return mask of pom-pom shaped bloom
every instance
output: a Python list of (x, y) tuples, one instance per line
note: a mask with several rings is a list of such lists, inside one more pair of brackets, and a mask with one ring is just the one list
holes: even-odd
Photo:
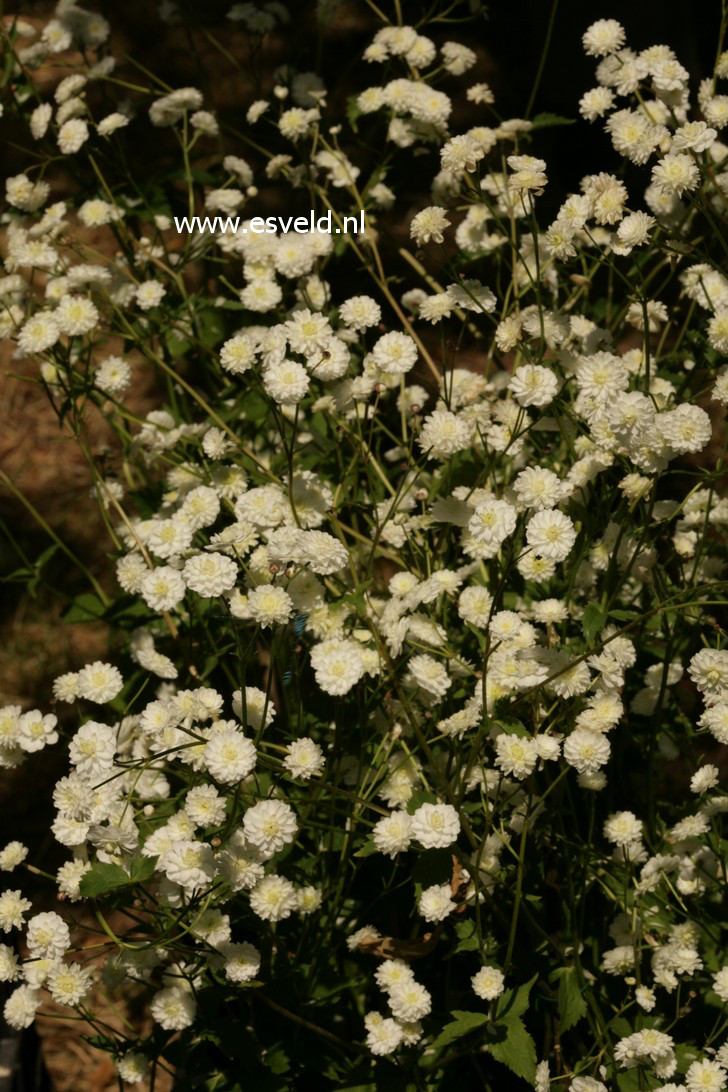
[(444, 848), (454, 843), (460, 832), (460, 821), (454, 806), (447, 804), (438, 804), (424, 803), (412, 814), (411, 834), (425, 849), (436, 848)]
[(473, 990), (478, 997), (485, 1000), (494, 1000), (503, 993), (505, 980), (502, 972), (493, 966), (485, 965), (477, 973), (472, 976), (471, 981)]
[(562, 561), (567, 557), (576, 539), (576, 531), (572, 522), (564, 513), (554, 509), (538, 512), (530, 519), (526, 529), (526, 541), (538, 555), (557, 562)]
[(237, 783), (249, 775), (256, 765), (257, 757), (253, 743), (243, 735), (242, 731), (227, 725), (223, 722), (218, 730), (213, 724), (212, 733), (204, 749), (203, 760), (207, 769), (216, 780), (224, 784)]
[(249, 808), (246, 812), (243, 821), (243, 829), (247, 841), (266, 857), (270, 857), (294, 839), (298, 829), (298, 825), (295, 814), (290, 806), (281, 800), (263, 800)]
[(234, 561), (223, 554), (215, 552), (210, 552), (189, 558), (185, 563), (182, 573), (183, 578), (188, 588), (204, 597), (214, 597), (219, 596), (233, 587), (237, 578), (238, 569)]

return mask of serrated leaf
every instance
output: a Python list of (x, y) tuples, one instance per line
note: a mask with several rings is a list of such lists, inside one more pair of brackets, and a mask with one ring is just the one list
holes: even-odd
[(154, 873), (157, 862), (157, 856), (150, 857), (140, 856), (133, 859), (130, 866), (129, 873), (129, 882), (134, 883), (144, 883), (150, 879)]
[(495, 1012), (495, 1020), (508, 1020), (521, 1016), (528, 1008), (530, 992), (539, 975), (534, 975), (529, 981), (519, 986), (506, 990), (498, 1000)]
[(432, 1050), (438, 1050), (456, 1040), (487, 1023), (488, 1019), (487, 1014), (480, 1012), (471, 1012), (459, 1010), (453, 1010), (452, 1015), (456, 1018), (445, 1026), (432, 1044)]
[(364, 858), (372, 855), (377, 852), (377, 848), (373, 841), (369, 840), (359, 849), (352, 856), (359, 858)]
[(566, 126), (576, 124), (576, 119), (567, 118), (556, 114), (545, 112), (541, 112), (532, 119), (532, 125), (533, 129), (542, 129), (551, 127)]
[(76, 597), (63, 615), (63, 620), (70, 623), (96, 621), (103, 617), (106, 607), (96, 593), (82, 593)]
[(503, 733), (515, 735), (522, 738), (530, 734), (520, 720), (512, 719), (505, 720), (497, 720), (496, 725)]
[(608, 617), (605, 611), (596, 603), (589, 603), (585, 608), (582, 620), (582, 630), (587, 643), (590, 647), (594, 645), (597, 634), (605, 625)]
[(129, 877), (121, 866), (111, 863), (97, 862), (92, 868), (83, 875), (80, 881), (80, 892), (83, 897), (91, 898), (100, 896), (118, 888), (129, 884)]
[(535, 1076), (537, 1062), (536, 1049), (534, 1041), (526, 1029), (520, 1017), (511, 1017), (499, 1027), (505, 1028), (505, 1037), (498, 1041), (490, 1043), (489, 1049), (495, 1059), (505, 1065), (518, 1076), (532, 1083)]
[(454, 951), (456, 952), (477, 950), (479, 946), (479, 942), (475, 923), (471, 918), (455, 923), (455, 932), (459, 939)]
[(561, 1031), (566, 1031), (577, 1024), (587, 1012), (587, 1004), (581, 992), (576, 975), (573, 968), (567, 968), (560, 981), (558, 999)]

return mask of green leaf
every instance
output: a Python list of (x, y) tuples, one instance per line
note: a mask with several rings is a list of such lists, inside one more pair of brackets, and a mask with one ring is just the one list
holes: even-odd
[(346, 112), (347, 118), (354, 133), (358, 133), (357, 119), (361, 116), (362, 112), (358, 106), (357, 100), (358, 96), (354, 95), (348, 97), (347, 101)]
[(100, 598), (94, 593), (83, 593), (76, 597), (63, 615), (63, 620), (72, 623), (95, 621), (103, 617), (106, 608)]
[(501, 1026), (505, 1031), (505, 1037), (499, 1041), (490, 1043), (489, 1049), (493, 1056), (518, 1076), (532, 1083), (535, 1076), (537, 1060), (535, 1043), (525, 1027), (520, 1017), (510, 1017)]
[(588, 604), (584, 611), (582, 622), (582, 629), (587, 643), (590, 647), (594, 645), (597, 634), (605, 625), (608, 617), (605, 611), (596, 603), (593, 602)]
[(497, 1021), (503, 1020), (507, 1021), (522, 1015), (528, 1007), (530, 992), (539, 975), (534, 975), (529, 981), (519, 986), (506, 990), (498, 1000), (494, 1016)]
[(496, 722), (497, 726), (503, 733), (516, 735), (518, 737), (522, 738), (529, 735), (528, 731), (520, 721), (515, 719), (510, 719), (506, 720), (499, 720)]
[(118, 888), (129, 884), (129, 877), (122, 867), (116, 864), (98, 862), (87, 872), (83, 875), (80, 881), (80, 892), (82, 896), (89, 898), (100, 896)]
[(140, 856), (133, 859), (130, 866), (129, 875), (129, 882), (134, 883), (145, 883), (153, 876), (157, 862), (157, 856), (150, 857)]
[(621, 620), (631, 622), (639, 619), (640, 616), (637, 612), (620, 609), (615, 609), (608, 612), (609, 616)]
[(263, 421), (268, 417), (270, 410), (269, 406), (265, 399), (255, 392), (248, 393), (242, 403), (243, 412), (246, 419), (252, 421)]
[(213, 347), (219, 344), (223, 339), (225, 328), (225, 324), (223, 318), (217, 310), (209, 309), (202, 312), (197, 316), (198, 336), (203, 345), (209, 347)]
[(446, 1025), (433, 1042), (432, 1049), (436, 1051), (487, 1023), (489, 1018), (486, 1013), (455, 1010), (451, 1013), (455, 1019)]
[(576, 975), (573, 968), (567, 968), (561, 978), (559, 989), (558, 1000), (561, 1031), (563, 1032), (576, 1025), (587, 1012), (587, 1004), (581, 992)]
[(179, 357), (190, 350), (192, 343), (189, 339), (183, 337), (172, 328), (163, 335), (163, 339), (168, 350), (172, 357)]
[(532, 125), (533, 129), (541, 129), (553, 127), (572, 125), (576, 123), (576, 119), (567, 118), (553, 113), (544, 112), (537, 115), (532, 119)]
[(367, 840), (360, 849), (353, 853), (353, 856), (359, 858), (364, 858), (374, 854), (377, 852), (377, 848), (373, 841)]
[(454, 951), (459, 952), (464, 951), (477, 950), (479, 946), (479, 942), (475, 922), (471, 919), (458, 921), (455, 925), (455, 932), (459, 939)]

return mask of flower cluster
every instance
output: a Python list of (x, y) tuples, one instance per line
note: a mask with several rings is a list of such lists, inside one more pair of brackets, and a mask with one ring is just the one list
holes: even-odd
[[(84, 402), (97, 406), (116, 438), (118, 459), (92, 461), (94, 491), (114, 549), (116, 590), (91, 595), (117, 636), (115, 662), (91, 662), (54, 679), (55, 716), (10, 706), (0, 712), (0, 763), (9, 769), (63, 734), (69, 769), (55, 786), (53, 835), (68, 857), (57, 873), (58, 897), (131, 907), (125, 934), (103, 933), (103, 962), (87, 963), (63, 912), (34, 914), (19, 885), (0, 894), (0, 929), (24, 931), (21, 947), (0, 947), (0, 979), (15, 984), (4, 1013), (12, 1028), (28, 1027), (47, 995), (93, 1020), (92, 989), (143, 991), (154, 1025), (169, 1036), (97, 1029), (125, 1084), (140, 1083), (156, 1060), (229, 1087), (244, 1035), (262, 1083), (272, 1071), (299, 1085), (311, 1062), (271, 1044), (305, 1031), (330, 1081), (378, 1087), (389, 1055), (418, 1088), (449, 1088), (456, 1079), (504, 1079), (502, 1065), (543, 1092), (553, 1077), (576, 1092), (614, 1088), (725, 1089), (728, 971), (721, 955), (719, 897), (726, 878), (719, 748), (728, 744), (725, 554), (727, 517), (714, 408), (728, 404), (728, 274), (724, 274), (728, 148), (718, 137), (728, 122), (728, 53), (690, 101), (688, 72), (666, 45), (633, 50), (616, 20), (599, 19), (582, 38), (597, 78), (578, 104), (583, 124), (599, 122), (630, 172), (589, 174), (545, 224), (538, 205), (549, 186), (549, 164), (537, 156), (540, 121), (497, 116), (488, 85), (460, 81), (478, 62), (471, 47), (404, 25), (381, 25), (363, 53), (376, 83), (350, 99), (345, 132), (318, 74), (282, 68), (270, 96), (247, 104), (246, 146), (236, 145), (196, 87), (135, 93), (106, 114), (96, 88), (116, 71), (105, 20), (64, 3), (40, 34), (19, 21), (10, 39), (18, 81), (12, 108), (49, 165), (7, 179), (8, 247), (0, 290), (0, 333), (36, 371), (86, 452)], [(366, 230), (356, 235), (243, 232), (180, 237), (171, 229), (181, 190), (142, 203), (121, 173), (100, 185), (100, 171), (122, 163), (125, 143), (152, 129), (197, 208), (240, 214), (247, 229), (265, 191), (304, 190), (338, 222), (363, 207)], [(408, 226), (416, 248), (389, 251), (382, 213), (397, 206), (400, 165), (414, 155), (428, 185)], [(80, 66), (31, 109), (34, 70), (51, 55), (67, 53)], [(255, 39), (286, 20), (285, 7), (236, 3), (229, 16)], [(56, 153), (73, 158), (79, 193), (54, 202)], [(134, 381), (142, 369), (156, 376), (157, 407), (137, 414)], [(484, 122), (459, 133), (450, 122), (464, 98)], [(85, 243), (89, 226), (125, 243), (103, 252)], [(14, 842), (0, 855), (6, 871), (22, 866), (26, 848)], [(385, 169), (366, 151), (385, 145)]]

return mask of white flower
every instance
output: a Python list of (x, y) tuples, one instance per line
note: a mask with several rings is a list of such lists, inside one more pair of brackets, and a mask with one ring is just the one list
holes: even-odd
[(129, 117), (117, 111), (116, 110), (99, 121), (97, 125), (97, 131), (100, 136), (105, 137), (109, 136), (119, 129), (127, 126), (130, 121)]
[(508, 165), (514, 173), (508, 177), (508, 187), (516, 191), (534, 191), (537, 195), (541, 193), (547, 182), (545, 173), (546, 163), (541, 159), (527, 155), (512, 155), (507, 157)]
[(119, 394), (127, 388), (131, 380), (131, 367), (123, 358), (116, 356), (110, 356), (104, 360), (97, 366), (94, 378), (96, 386), (103, 391), (110, 394)]
[(20, 968), (17, 955), (9, 945), (4, 944), (0, 944), (0, 983), (16, 981), (20, 976)]
[(55, 967), (48, 973), (47, 986), (54, 1000), (59, 1004), (71, 1006), (76, 1006), (90, 990), (92, 982), (91, 974), (77, 963), (65, 964), (61, 963)]
[(372, 351), (372, 359), (383, 372), (399, 375), (404, 374), (412, 369), (417, 359), (418, 351), (414, 342), (408, 335), (397, 332), (391, 332), (379, 338)]
[(412, 837), (416, 838), (425, 849), (434, 848), (443, 848), (449, 846), (455, 842), (460, 832), (460, 821), (454, 806), (447, 804), (438, 804), (424, 803), (412, 814), (411, 831)]
[(594, 731), (584, 728), (575, 728), (564, 742), (563, 751), (565, 760), (580, 773), (594, 773), (609, 760), (611, 747), (609, 741), (602, 732)]
[(628, 215), (620, 222), (617, 231), (617, 237), (621, 248), (630, 248), (647, 243), (650, 231), (656, 220), (644, 212), (639, 211)]
[(250, 898), (251, 909), (261, 919), (274, 922), (288, 918), (297, 907), (297, 900), (295, 887), (286, 879), (274, 873), (263, 878), (255, 887)]
[(526, 540), (537, 555), (558, 562), (566, 559), (576, 539), (576, 531), (572, 522), (565, 514), (557, 510), (547, 510), (536, 513), (530, 520), (526, 529)]
[(375, 825), (372, 832), (372, 838), (378, 850), (393, 858), (400, 852), (406, 851), (410, 846), (412, 834), (412, 817), (404, 810), (395, 811), (379, 820)]
[(130, 1051), (123, 1055), (117, 1062), (117, 1071), (120, 1077), (125, 1083), (130, 1085), (137, 1084), (146, 1079), (149, 1071), (149, 1062), (145, 1056), (136, 1052)]
[(728, 1003), (728, 965), (724, 965), (713, 977), (713, 988), (717, 995), (724, 1003)]
[(456, 907), (451, 897), (451, 889), (449, 884), (431, 886), (422, 891), (419, 901), (419, 913), (425, 920), (436, 923), (444, 920)]
[(298, 829), (298, 825), (295, 814), (290, 806), (279, 800), (271, 799), (261, 801), (246, 810), (243, 822), (243, 831), (248, 842), (254, 846), (266, 857), (270, 857), (294, 840)]
[(72, 738), (69, 745), (69, 757), (81, 776), (90, 780), (108, 770), (112, 766), (116, 750), (116, 730), (112, 727), (97, 722), (89, 721), (84, 724)]
[(284, 768), (295, 778), (302, 780), (307, 780), (321, 771), (326, 763), (321, 747), (308, 737), (303, 737), (288, 745), (286, 757), (283, 761)]
[(314, 912), (320, 908), (322, 902), (323, 896), (321, 889), (313, 885), (309, 885), (298, 889), (296, 893), (297, 905), (297, 910), (300, 915), (306, 916)]
[(539, 757), (537, 746), (533, 739), (526, 737), (520, 737), (514, 734), (500, 733), (495, 739), (496, 757), (496, 765), (501, 768), (506, 775), (512, 775), (521, 780), (528, 776), (534, 769)]
[(56, 730), (57, 718), (52, 714), (42, 715), (39, 710), (32, 710), (21, 715), (18, 720), (16, 742), (23, 752), (31, 753), (41, 750), (47, 745), (57, 742), (58, 734)]
[(239, 782), (249, 775), (256, 765), (257, 757), (253, 743), (243, 735), (241, 731), (221, 721), (221, 727), (217, 730), (213, 724), (212, 733), (203, 751), (203, 760), (206, 768), (217, 780), (224, 784), (230, 784)]
[[(403, 1033), (402, 1029), (397, 1021), (391, 1018), (385, 1018), (373, 1013), (364, 1018), (367, 1026), (366, 1044), (374, 1056), (384, 1056), (392, 1053), (402, 1043)], [(369, 1019), (376, 1016), (375, 1020)]]
[(700, 691), (705, 695), (717, 695), (728, 688), (728, 650), (720, 650), (704, 648), (693, 656), (688, 667), (688, 673)]
[(248, 982), (255, 978), (260, 970), (261, 956), (257, 948), (249, 943), (226, 943), (219, 949), (224, 960), (224, 969), (226, 977), (234, 983)]
[(165, 287), (157, 281), (150, 280), (142, 283), (136, 288), (135, 295), (137, 303), (141, 310), (145, 311), (158, 306), (162, 299), (166, 293)]
[(43, 912), (32, 917), (28, 922), (26, 938), (27, 947), (33, 958), (57, 960), (61, 958), (70, 947), (70, 933), (67, 925), (59, 915), (53, 912)]
[(458, 613), (463, 620), (479, 628), (484, 628), (489, 624), (493, 602), (493, 598), (488, 589), (481, 585), (474, 585), (464, 589), (461, 593), (458, 600)]
[(412, 1022), (421, 1019), (431, 1011), (432, 1003), (430, 993), (421, 985), (412, 979), (393, 984), (389, 991), (389, 1004), (394, 1017), (398, 1020), (405, 1022)]
[(196, 1012), (196, 1004), (193, 996), (188, 990), (178, 986), (172, 986), (158, 991), (151, 1000), (150, 1009), (153, 1018), (165, 1031), (178, 1031), (190, 1026), (194, 1020)]
[(123, 687), (123, 679), (118, 669), (113, 665), (99, 661), (95, 661), (91, 664), (87, 665), (77, 673), (76, 686), (79, 696), (87, 700), (100, 704), (104, 704), (111, 701), (119, 694)]
[(36, 140), (42, 139), (46, 132), (52, 116), (53, 109), (50, 103), (43, 103), (36, 107), (31, 114), (29, 122), (32, 136)]
[(631, 811), (623, 811), (611, 815), (604, 824), (604, 833), (606, 838), (617, 846), (624, 847), (640, 840), (642, 833), (642, 823)]
[(503, 993), (505, 979), (501, 971), (494, 967), (486, 965), (481, 968), (471, 979), (472, 987), (477, 996), (485, 1000), (494, 1000)]
[(320, 643), (311, 650), (310, 656), (317, 683), (325, 692), (334, 696), (341, 696), (349, 692), (354, 685), (359, 681), (364, 673), (364, 664), (359, 648), (351, 641), (332, 639)]
[(169, 566), (160, 566), (146, 573), (141, 581), (140, 592), (146, 604), (153, 610), (162, 612), (171, 610), (183, 599), (186, 588), (185, 583), (179, 571)]
[(703, 450), (710, 441), (712, 433), (712, 426), (709, 416), (701, 407), (684, 403), (676, 408), (658, 416), (658, 423), (663, 435), (670, 446), (679, 454), (696, 453)]
[(54, 316), (45, 312), (39, 312), (27, 321), (22, 328), (18, 336), (18, 347), (24, 353), (41, 353), (51, 347), (57, 342), (61, 332)]
[(582, 36), (583, 45), (586, 53), (591, 56), (602, 56), (615, 53), (621, 48), (625, 40), (625, 33), (620, 23), (613, 19), (600, 19), (589, 26)]
[(12, 872), (15, 868), (23, 862), (27, 856), (29, 851), (27, 847), (18, 841), (10, 841), (0, 852), (0, 871)]
[(698, 186), (700, 177), (699, 170), (692, 157), (686, 153), (669, 153), (660, 160), (652, 169), (652, 180), (656, 187), (664, 193), (673, 194), (679, 197), (685, 192), (693, 190)]
[(719, 770), (717, 766), (710, 764), (706, 764), (698, 769), (693, 775), (690, 782), (690, 788), (694, 793), (701, 794), (716, 786), (719, 780)]
[(430, 206), (415, 215), (410, 224), (410, 237), (414, 239), (419, 247), (432, 240), (437, 243), (443, 243), (443, 231), (450, 226), (450, 222), (447, 218), (446, 211), (439, 206)]
[(282, 588), (272, 585), (263, 584), (253, 589), (248, 595), (248, 609), (253, 620), (263, 627), (286, 624), (293, 611), (293, 603), (287, 592)]
[(340, 319), (345, 325), (357, 331), (376, 326), (381, 320), (381, 309), (374, 299), (365, 295), (359, 295), (348, 298), (339, 308)]
[(207, 887), (214, 878), (216, 871), (215, 859), (211, 848), (204, 843), (196, 841), (179, 841), (168, 851), (160, 856), (160, 866), (171, 881), (191, 892)]
[(472, 430), (464, 419), (451, 411), (440, 408), (425, 417), (416, 442), (430, 457), (444, 459), (470, 446)]
[(526, 364), (516, 369), (509, 383), (509, 388), (517, 402), (523, 406), (544, 406), (552, 402), (558, 390), (558, 377), (551, 369), (537, 365)]
[(408, 678), (417, 686), (437, 699), (441, 699), (450, 687), (452, 682), (443, 663), (433, 657), (426, 654), (421, 654), (410, 659), (408, 663)]
[(488, 498), (478, 503), (474, 514), (468, 522), (468, 529), (476, 543), (486, 548), (488, 552), (487, 556), (495, 556), (503, 541), (514, 531), (517, 521), (517, 514), (516, 509), (505, 501), (494, 498)]
[(0, 931), (8, 933), (14, 928), (21, 928), (24, 921), (24, 914), (31, 906), (31, 902), (23, 897), (20, 890), (5, 890), (0, 895)]
[(296, 361), (285, 359), (269, 366), (263, 374), (263, 384), (266, 391), (276, 402), (286, 405), (292, 405), (301, 401), (310, 386), (310, 377), (303, 366)]
[(89, 332), (95, 328), (99, 319), (98, 311), (92, 302), (84, 297), (66, 295), (61, 300), (54, 314), (60, 332), (70, 336), (81, 335)]
[(26, 985), (22, 985), (15, 989), (5, 1003), (3, 1013), (6, 1022), (12, 1028), (19, 1031), (28, 1027), (32, 1024), (35, 1017), (35, 1013), (41, 1002), (40, 990), (32, 988)]
[(214, 552), (208, 552), (188, 559), (185, 563), (182, 573), (186, 586), (205, 598), (219, 596), (233, 587), (237, 578), (237, 566), (233, 560), (220, 553)]
[(535, 465), (520, 472), (514, 482), (514, 490), (519, 501), (523, 506), (540, 510), (553, 508), (560, 501), (562, 494), (562, 487), (558, 476), (549, 469)]
[(689, 1067), (685, 1075), (685, 1082), (688, 1092), (722, 1092), (728, 1083), (728, 1076), (724, 1067), (711, 1060), (693, 1062)]
[(224, 343), (220, 351), (220, 360), (222, 368), (229, 373), (237, 375), (242, 374), (254, 364), (257, 352), (257, 342), (249, 335), (243, 333), (235, 336)]
[(78, 151), (86, 141), (89, 135), (87, 123), (81, 118), (72, 118), (64, 123), (60, 128), (58, 132), (58, 146), (63, 155), (71, 155)]

